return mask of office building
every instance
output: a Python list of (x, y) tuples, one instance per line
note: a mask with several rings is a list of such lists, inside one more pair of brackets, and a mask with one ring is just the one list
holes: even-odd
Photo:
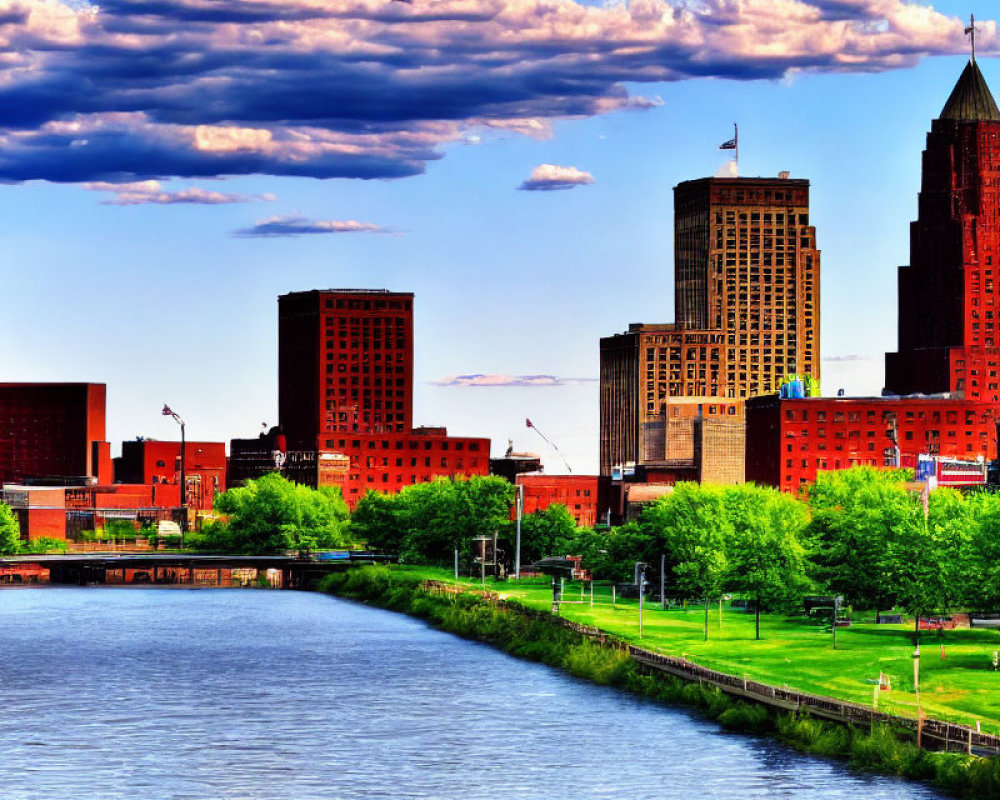
[[(818, 387), (820, 370), (819, 329), (820, 258), (809, 214), (809, 181), (790, 179), (785, 172), (778, 178), (710, 178), (684, 182), (675, 187), (675, 322), (671, 324), (632, 324), (627, 332), (601, 339), (600, 403), (601, 407), (600, 473), (605, 476), (626, 465), (659, 474), (656, 480), (690, 479), (742, 481), (744, 399), (777, 390), (785, 376), (796, 374)], [(727, 425), (725, 456), (732, 463), (707, 465), (695, 460), (695, 428), (699, 420), (713, 420), (708, 427), (718, 437)], [(721, 454), (708, 446), (697, 451), (710, 460)]]
[(439, 477), (486, 475), (489, 469), (490, 441), (485, 438), (448, 436), (446, 428), (439, 426), (413, 427), (413, 294), (363, 289), (335, 289), (292, 293), (279, 297), (279, 425), (256, 439), (235, 439), (231, 441), (229, 481), (232, 486), (275, 470), (311, 486), (339, 485), (351, 507), (368, 491), (394, 492), (404, 487)]
[(1000, 112), (976, 62), (970, 60), (938, 118), (932, 122), (924, 154), (917, 220), (911, 224), (911, 264), (899, 269), (898, 351), (886, 355), (886, 388), (896, 394), (962, 392), (967, 400), (996, 403), (1000, 400), (1000, 218)]
[(403, 433), (412, 429), (413, 341), (413, 293), (395, 293), (382, 290), (329, 290), (292, 293), (279, 297), (279, 420), (291, 450), (317, 448), (317, 437), (337, 433)]

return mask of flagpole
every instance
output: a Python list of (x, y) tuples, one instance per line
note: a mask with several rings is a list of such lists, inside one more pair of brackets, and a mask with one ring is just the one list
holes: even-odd
[(738, 125), (734, 121), (734, 130), (735, 152), (736, 176), (739, 177), (739, 153), (738, 130)]

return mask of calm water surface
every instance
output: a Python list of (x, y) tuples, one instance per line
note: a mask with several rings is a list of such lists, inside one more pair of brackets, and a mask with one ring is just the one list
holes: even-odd
[(305, 800), (315, 798), (589, 799), (762, 798), (913, 800), (939, 797), (923, 787), (894, 780), (853, 775), (841, 765), (801, 756), (771, 741), (725, 734), (714, 724), (675, 710), (580, 682), (554, 671), (430, 629), (420, 621), (319, 595), (293, 592), (87, 588), (0, 589), (0, 794), (4, 800), (150, 798)]

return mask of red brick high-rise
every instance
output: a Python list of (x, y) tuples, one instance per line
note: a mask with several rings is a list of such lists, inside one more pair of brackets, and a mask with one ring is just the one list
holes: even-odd
[(412, 428), (413, 345), (413, 294), (374, 290), (331, 290), (290, 293), (279, 297), (279, 419), (290, 449), (316, 448), (318, 435), (349, 432), (379, 433), (406, 432)]
[(933, 120), (924, 154), (918, 218), (911, 226), (911, 265), (899, 268), (898, 352), (886, 355), (886, 389), (898, 394), (955, 392), (969, 400), (996, 403), (1000, 398), (998, 373), (1000, 337), (1000, 111), (974, 59), (965, 68), (937, 120)]
[(230, 484), (277, 468), (298, 479), (323, 483), (321, 466), (327, 458), (348, 456), (350, 466), (337, 472), (336, 481), (351, 507), (369, 490), (390, 492), (441, 476), (487, 475), (489, 467), (489, 438), (448, 437), (445, 427), (413, 427), (413, 294), (377, 290), (335, 289), (286, 294), (279, 299), (279, 429), (258, 440), (232, 440)]

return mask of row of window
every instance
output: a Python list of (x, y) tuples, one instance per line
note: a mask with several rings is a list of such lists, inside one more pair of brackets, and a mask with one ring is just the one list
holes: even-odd
[[(400, 450), (406, 449), (417, 450), (422, 444), (425, 451), (435, 449), (435, 443), (440, 451), (448, 451), (452, 444), (455, 451), (462, 451), (466, 449), (466, 444), (469, 451), (476, 452), (480, 451), (480, 442), (457, 440), (441, 437), (421, 440), (415, 438), (406, 440), (398, 439), (393, 442), (389, 440), (367, 440), (367, 449)], [(338, 449), (343, 450), (349, 446), (353, 449), (362, 449), (362, 440), (336, 439), (328, 439), (325, 446), (329, 449)]]
[(367, 310), (399, 310), (410, 311), (412, 306), (412, 300), (390, 299), (355, 299), (333, 298), (327, 297), (324, 304), (326, 309)]
[[(941, 410), (906, 410), (900, 417), (896, 409), (882, 409), (880, 417), (882, 421), (887, 421), (900, 418), (907, 421), (926, 420), (932, 422), (940, 422), (944, 421), (950, 424), (957, 424), (959, 411), (955, 410), (947, 410), (943, 417)], [(877, 411), (870, 410), (835, 411), (832, 415), (832, 422), (861, 422), (863, 412), (866, 422), (874, 422), (879, 416)], [(810, 409), (803, 409), (799, 411), (792, 409), (786, 409), (785, 414), (786, 421), (797, 421), (808, 422), (810, 418)], [(977, 411), (967, 409), (964, 413), (964, 424), (969, 425), (976, 423)], [(828, 412), (824, 410), (814, 410), (814, 418), (816, 422), (825, 422), (828, 418)]]

